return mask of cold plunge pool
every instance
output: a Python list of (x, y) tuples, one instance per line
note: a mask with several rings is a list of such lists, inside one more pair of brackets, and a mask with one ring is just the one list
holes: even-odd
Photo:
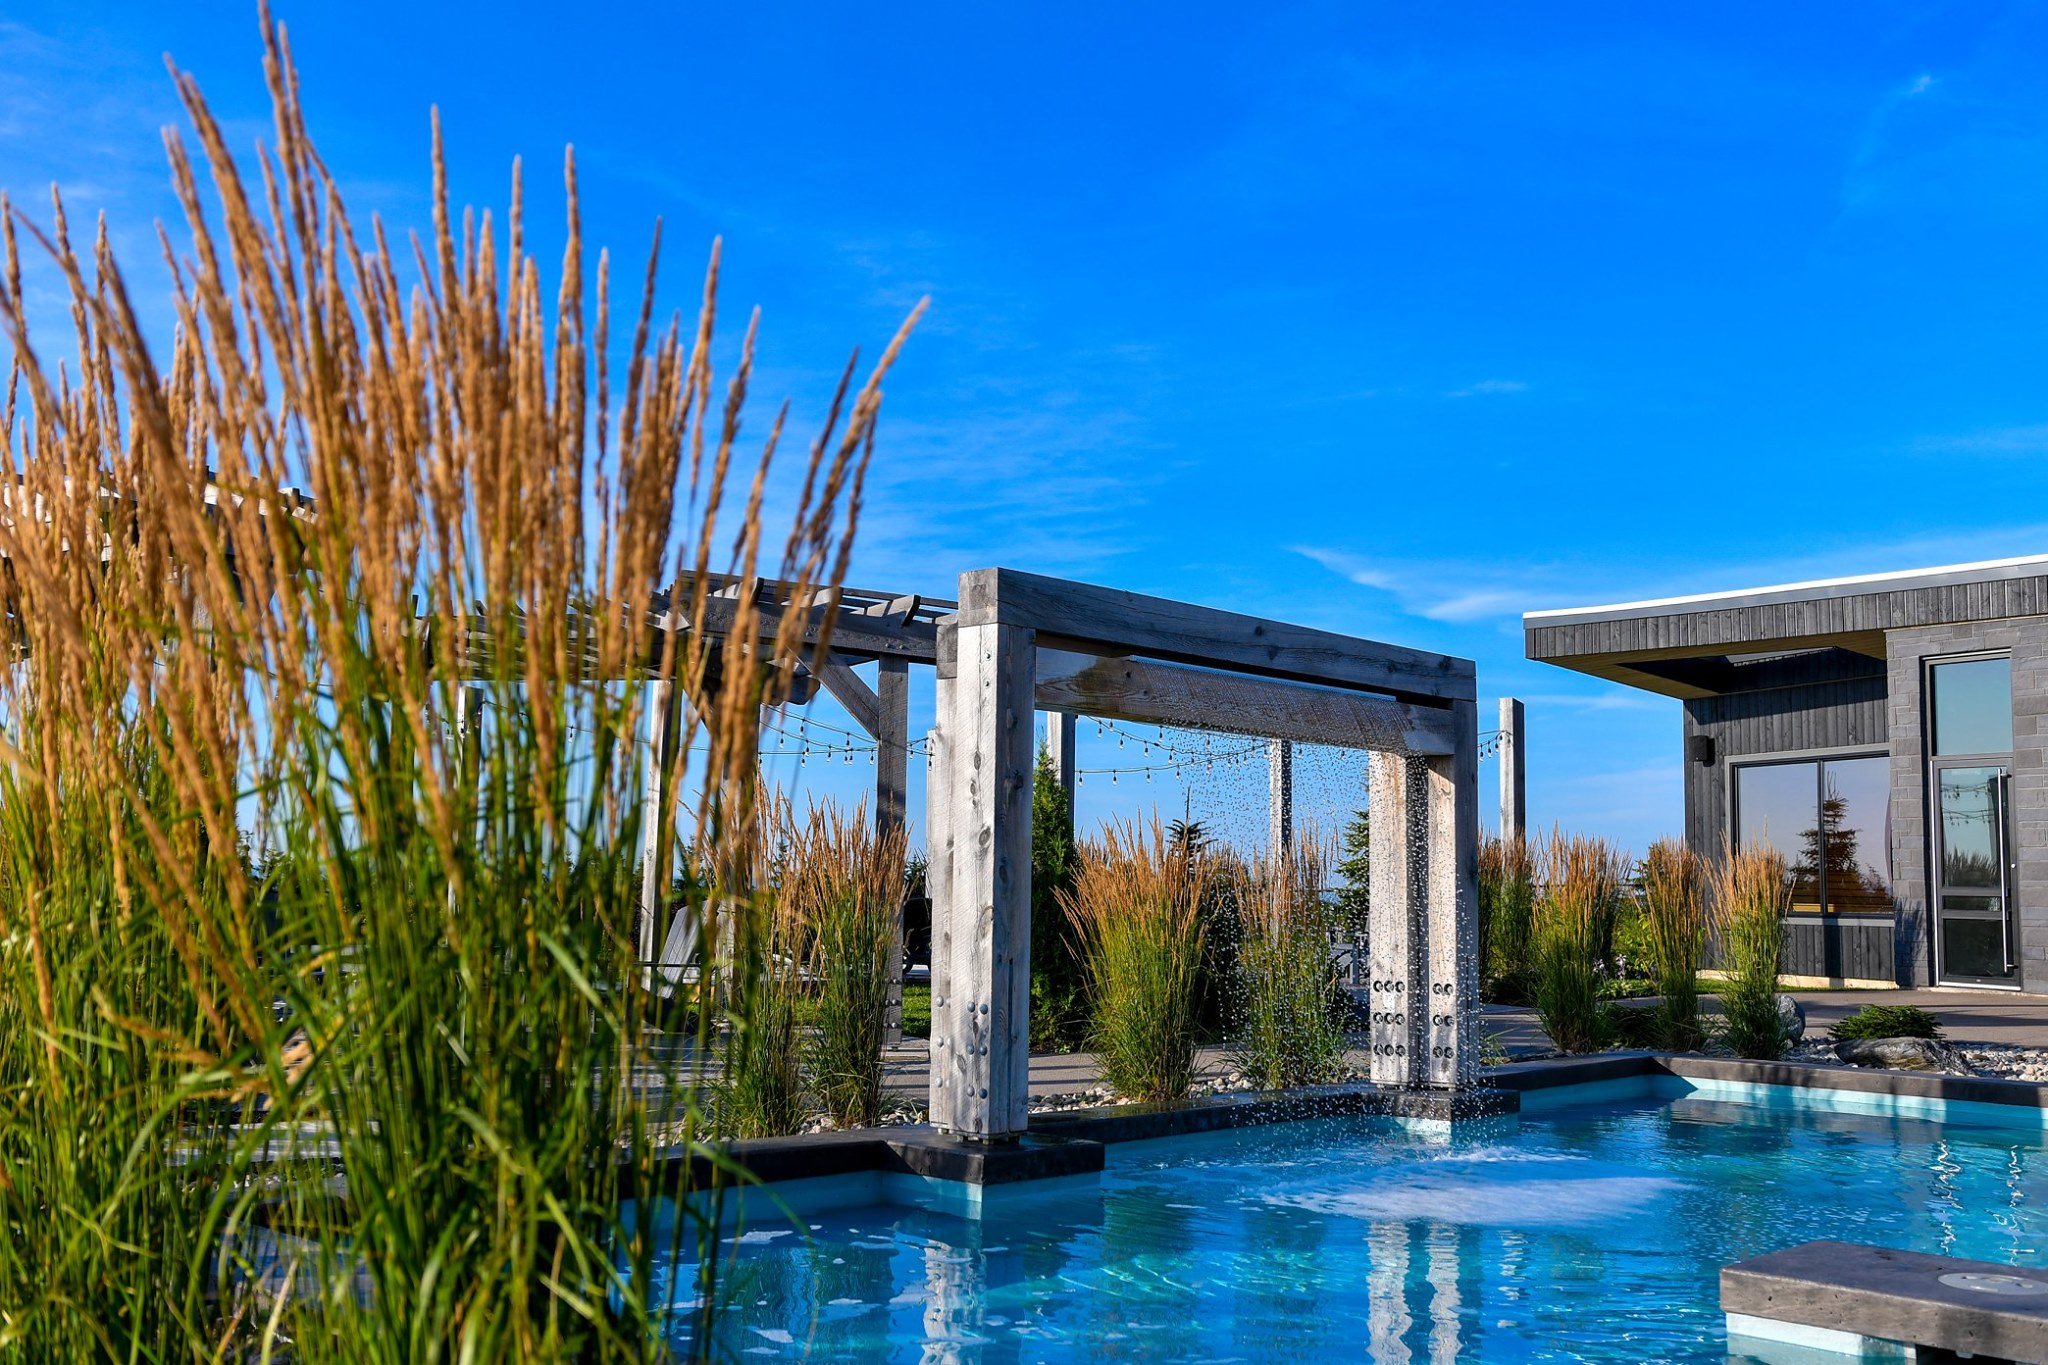
[(1625, 1084), (1636, 1096), (1599, 1100), (1596, 1086), (1538, 1096), (1519, 1118), (1442, 1132), (1385, 1119), (1331, 1119), (1111, 1146), (1103, 1176), (989, 1190), (977, 1215), (959, 1206), (959, 1188), (879, 1176), (846, 1207), (847, 1181), (784, 1186), (795, 1223), (755, 1194), (730, 1239), (714, 1355), (722, 1358), (943, 1362), (1165, 1362), (1732, 1361), (1717, 1297), (1721, 1265), (1813, 1239), (1862, 1241), (2029, 1267), (2048, 1268), (2048, 1161), (2038, 1112), (1952, 1104), (1934, 1118), (1858, 1111), (1885, 1102), (1831, 1092), (1663, 1081)]

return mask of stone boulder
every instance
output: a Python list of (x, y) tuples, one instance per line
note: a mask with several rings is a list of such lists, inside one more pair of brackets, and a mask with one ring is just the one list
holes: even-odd
[(1965, 1076), (1976, 1074), (1951, 1045), (1937, 1040), (1909, 1037), (1838, 1041), (1833, 1049), (1841, 1062), (1856, 1066), (1936, 1072)]
[(1779, 994), (1776, 999), (1777, 1010), (1783, 1035), (1788, 1044), (1796, 1044), (1802, 1040), (1806, 1029), (1806, 1020), (1803, 1008), (1795, 998), (1786, 994)]

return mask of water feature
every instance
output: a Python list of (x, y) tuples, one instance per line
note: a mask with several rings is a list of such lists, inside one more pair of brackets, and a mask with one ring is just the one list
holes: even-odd
[(739, 1231), (717, 1354), (740, 1359), (1051, 1363), (1095, 1360), (1217, 1362), (1730, 1361), (1716, 1285), (1723, 1263), (1823, 1237), (2048, 1269), (2048, 1168), (2039, 1118), (2030, 1129), (1854, 1112), (1853, 1101), (1774, 1090), (1775, 1104), (1665, 1093), (1524, 1112), (1519, 1121), (1428, 1131), (1382, 1119), (1326, 1120), (1112, 1147), (1101, 1179), (989, 1191), (979, 1215), (879, 1201), (804, 1213), (797, 1223), (758, 1218)]

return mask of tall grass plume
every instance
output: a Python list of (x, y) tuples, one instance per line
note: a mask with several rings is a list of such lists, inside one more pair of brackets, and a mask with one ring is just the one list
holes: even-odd
[(806, 823), (790, 838), (780, 893), (799, 930), (816, 1008), (815, 1028), (805, 1048), (812, 1086), (835, 1127), (874, 1126), (881, 1118), (884, 1040), (899, 937), (898, 924), (904, 892), (905, 838), (901, 827), (878, 833), (869, 823), (864, 802), (850, 816), (829, 803), (813, 808)]
[(1712, 936), (1704, 861), (1682, 841), (1667, 838), (1652, 845), (1641, 865), (1640, 876), (1650, 968), (1660, 1002), (1656, 1010), (1654, 1036), (1659, 1047), (1682, 1051), (1696, 1050), (1705, 1041), (1698, 1010), (1698, 979)]
[(1739, 848), (1725, 847), (1708, 880), (1715, 917), (1721, 963), (1729, 978), (1720, 998), (1727, 1045), (1740, 1057), (1774, 1060), (1783, 1055), (1787, 1036), (1778, 1009), (1778, 987), (1783, 941), (1783, 917), (1789, 905), (1790, 889), (1784, 857), (1769, 848), (1750, 846)]
[(1331, 951), (1338, 913), (1324, 892), (1333, 850), (1307, 836), (1291, 845), (1239, 865), (1237, 904), (1240, 926), (1236, 962), (1235, 1018), (1231, 1032), (1233, 1063), (1259, 1089), (1274, 1089), (1325, 1083), (1339, 1077), (1345, 1041), (1336, 987), (1336, 965)]
[(1091, 1041), (1103, 1080), (1121, 1095), (1144, 1102), (1184, 1099), (1193, 1085), (1198, 1027), (1196, 1018), (1203, 948), (1200, 908), (1209, 871), (1205, 856), (1185, 840), (1176, 848), (1155, 815), (1148, 834), (1133, 823), (1114, 823), (1082, 847), (1073, 886), (1060, 894), (1090, 981)]
[[(739, 440), (754, 351), (752, 323), (722, 386), (711, 365), (719, 259), (714, 246), (694, 318), (659, 319), (655, 252), (619, 325), (610, 258), (585, 255), (573, 158), (563, 164), (562, 257), (551, 267), (532, 256), (518, 168), (505, 215), (458, 210), (435, 126), (430, 231), (394, 245), (381, 222), (354, 220), (308, 135), (286, 33), (263, 16), (273, 140), (245, 170), (190, 75), (175, 75), (195, 139), (165, 136), (184, 228), (164, 238), (176, 335), (165, 350), (145, 330), (107, 229), (78, 238), (57, 195), (42, 225), (0, 197), (0, 307), (12, 363), (0, 410), (0, 624), (11, 664), (0, 676), (0, 1355), (52, 1359), (654, 1361), (678, 1318), (715, 1312), (717, 1260), (692, 1217), (631, 1220), (623, 1201), (678, 1193), (674, 1146), (701, 1143), (708, 1011), (695, 1011), (698, 1047), (650, 1048), (662, 1008), (638, 908), (643, 886), (670, 887), (680, 848), (698, 869), (678, 913), (701, 920), (756, 891), (758, 717), (809, 653), (802, 614), (763, 619), (748, 584), (771, 573), (828, 600), (845, 572), (892, 344), (863, 385), (849, 366), (797, 477), (788, 526), (770, 526), (762, 507), (782, 420), (747, 454)], [(29, 272), (46, 267), (68, 295), (73, 358), (60, 365), (31, 326)], [(689, 702), (655, 802), (641, 736), (671, 687)]]
[(1602, 959), (1625, 876), (1625, 857), (1605, 840), (1553, 832), (1542, 848), (1541, 887), (1534, 904), (1532, 928), (1533, 1000), (1544, 1028), (1556, 1047), (1567, 1053), (1593, 1052), (1605, 1044), (1608, 1028), (1600, 988)]

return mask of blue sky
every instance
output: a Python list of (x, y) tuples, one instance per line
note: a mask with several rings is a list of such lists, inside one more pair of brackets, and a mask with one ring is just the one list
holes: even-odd
[[(671, 248), (664, 303), (687, 307), (709, 239), (725, 236), (727, 317), (764, 308), (761, 390), (813, 415), (847, 346), (877, 347), (920, 295), (934, 306), (891, 382), (856, 582), (948, 595), (957, 570), (1001, 563), (1211, 603), (1476, 658), (1483, 696), (1529, 700), (1532, 816), (1642, 845), (1678, 825), (1678, 705), (1523, 660), (1521, 611), (2044, 551), (2048, 457), (2048, 9), (2016, 5), (659, 6), (285, 5), (316, 136), (356, 209), (424, 226), (428, 106), (442, 107), (458, 199), (501, 205), (511, 157), (525, 156), (533, 218), (554, 210), (562, 145), (576, 144), (589, 237), (637, 263), (659, 214)], [(170, 215), (158, 129), (179, 120), (161, 54), (192, 70), (244, 146), (265, 132), (253, 5), (14, 4), (0, 27), (0, 185), (31, 201), (59, 179), (78, 214), (105, 208), (132, 274), (153, 282), (152, 218)], [(1169, 772), (1147, 786), (1090, 784), (1083, 815), (1183, 802)], [(1085, 733), (1084, 766), (1115, 767), (1114, 739)], [(1249, 782), (1196, 789), (1196, 801), (1251, 801)]]

